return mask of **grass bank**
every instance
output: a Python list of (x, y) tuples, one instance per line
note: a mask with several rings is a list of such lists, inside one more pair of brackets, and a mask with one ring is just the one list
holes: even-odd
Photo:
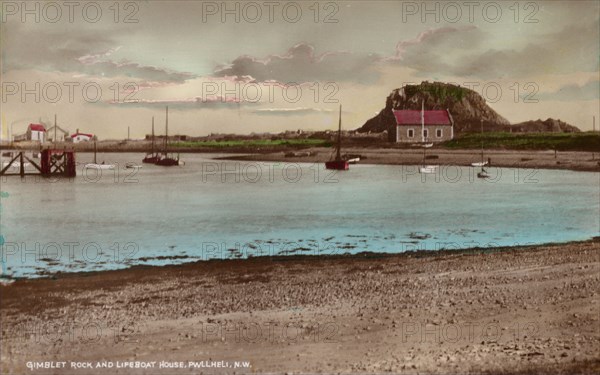
[(491, 132), (489, 133), (467, 133), (453, 140), (446, 142), (442, 145), (450, 149), (473, 149), (480, 148), (483, 142), (484, 148), (489, 149), (540, 150), (577, 151), (591, 151), (600, 152), (600, 134), (596, 132), (570, 133), (521, 133)]

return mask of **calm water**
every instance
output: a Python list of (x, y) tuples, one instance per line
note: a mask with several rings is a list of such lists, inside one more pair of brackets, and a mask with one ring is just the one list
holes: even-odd
[[(583, 240), (599, 235), (600, 190), (598, 173), (544, 170), (490, 169), (493, 181), (476, 180), (473, 168), (447, 168), (437, 175), (419, 176), (414, 167), (353, 165), (350, 171), (333, 173), (323, 170), (323, 165), (282, 163), (221, 161), (212, 159), (215, 155), (185, 155), (186, 166), (168, 168), (146, 164), (139, 171), (124, 169), (125, 162), (140, 162), (142, 154), (103, 154), (97, 160), (120, 163), (119, 171), (83, 172), (83, 164), (78, 169), (78, 178), (55, 181), (31, 177), (22, 182), (18, 177), (3, 178), (1, 190), (9, 195), (2, 198), (1, 229), (5, 242), (2, 248), (4, 272), (14, 276), (32, 277), (58, 271), (83, 271), (122, 268), (137, 264), (161, 264), (187, 262), (201, 259), (243, 257), (274, 254), (313, 254), (354, 253), (365, 251), (398, 252), (420, 249), (460, 248)], [(92, 160), (91, 154), (78, 154), (78, 161), (82, 163)]]

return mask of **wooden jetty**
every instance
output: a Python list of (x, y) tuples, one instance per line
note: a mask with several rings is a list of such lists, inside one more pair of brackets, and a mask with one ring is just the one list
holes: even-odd
[[(45, 149), (41, 151), (41, 161), (39, 165), (30, 158), (26, 156), (23, 151), (17, 153), (0, 172), (0, 176), (19, 176), (23, 177), (29, 175), (40, 175), (44, 177), (51, 177), (55, 176), (72, 177), (76, 177), (76, 168), (75, 153), (73, 150)], [(29, 162), (37, 171), (25, 172), (25, 161)], [(7, 173), (16, 161), (18, 164), (19, 172)]]

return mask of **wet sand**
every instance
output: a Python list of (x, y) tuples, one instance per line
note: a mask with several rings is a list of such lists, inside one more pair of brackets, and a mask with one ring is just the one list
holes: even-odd
[[(486, 149), (484, 153), (484, 160), (491, 158), (492, 165), (497, 167), (555, 169), (562, 169), (582, 171), (600, 171), (600, 148), (596, 153), (580, 151), (553, 151)], [(324, 163), (333, 155), (333, 148), (322, 147), (302, 148), (295, 146), (277, 146), (249, 147), (243, 146), (219, 147), (173, 148), (171, 151), (183, 154), (195, 153), (218, 154), (232, 154), (220, 159), (233, 160), (260, 161), (280, 161), (293, 163), (302, 162), (311, 163), (315, 162)], [(367, 157), (359, 163), (366, 164), (415, 165), (422, 163), (423, 155), (423, 150), (418, 148), (400, 148), (396, 145), (387, 144), (383, 146), (377, 145), (371, 146), (359, 145), (344, 147), (342, 153), (359, 154)], [(481, 151), (477, 149), (449, 149), (438, 147), (427, 149), (427, 156), (438, 158), (426, 160), (428, 164), (469, 166), (472, 162), (481, 162)], [(150, 149), (149, 142), (135, 141), (124, 144), (120, 142), (103, 141), (98, 144), (98, 152), (121, 152), (142, 153)], [(61, 144), (58, 148), (65, 147), (69, 148), (75, 147), (78, 152), (93, 152), (93, 143), (80, 143), (78, 144)], [(290, 152), (303, 153), (312, 152), (315, 156), (286, 157), (285, 154)], [(20, 147), (25, 150), (39, 150), (39, 145), (22, 143)]]
[[(535, 169), (564, 169), (582, 171), (600, 171), (600, 149), (597, 153), (568, 151), (554, 153), (554, 151), (527, 151), (505, 150), (484, 150), (484, 160), (490, 159), (493, 167), (501, 167)], [(360, 164), (417, 165), (422, 163), (423, 157), (423, 149), (373, 148), (346, 148), (342, 153), (359, 154), (367, 157)], [(322, 163), (330, 159), (333, 150), (327, 148), (312, 148), (295, 152), (312, 152), (317, 154), (313, 156), (285, 157), (285, 152), (259, 153), (252, 153), (245, 155), (239, 155), (222, 158), (230, 160), (295, 162)], [(428, 157), (437, 156), (437, 159), (428, 159), (425, 163), (430, 164), (468, 166), (472, 163), (481, 161), (481, 154), (479, 150), (453, 150), (432, 148), (426, 150)]]
[[(86, 274), (66, 274), (39, 280), (20, 280), (0, 288), (2, 328), (1, 373), (38, 374), (71, 373), (84, 374), (141, 373), (158, 374), (280, 372), (403, 373), (598, 373), (600, 369), (600, 238), (588, 241), (556, 245), (463, 251), (417, 252), (393, 255), (364, 254), (332, 257), (285, 257), (201, 262), (177, 266), (145, 267)], [(154, 369), (123, 368), (79, 370), (70, 369), (70, 361), (90, 361), (93, 365), (102, 360), (125, 363), (156, 361)], [(65, 361), (66, 368), (28, 371), (27, 361)], [(233, 361), (248, 361), (252, 368), (189, 368), (189, 361), (210, 361), (203, 365), (235, 365)], [(183, 362), (184, 369), (158, 368), (160, 361)]]

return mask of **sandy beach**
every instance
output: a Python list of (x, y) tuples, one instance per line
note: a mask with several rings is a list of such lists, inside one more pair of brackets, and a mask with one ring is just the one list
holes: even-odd
[[(500, 167), (534, 169), (563, 169), (583, 171), (600, 171), (600, 149), (597, 153), (574, 151), (567, 151), (555, 152), (550, 150), (544, 151), (492, 150), (484, 150), (484, 159), (490, 158), (493, 167)], [(367, 158), (360, 161), (361, 164), (417, 165), (423, 162), (423, 149), (377, 148), (355, 147), (344, 149), (344, 153), (357, 154)], [(286, 157), (284, 152), (261, 153), (257, 152), (239, 156), (225, 157), (230, 160), (300, 162), (324, 162), (330, 159), (333, 150), (326, 148), (312, 148), (298, 152), (311, 152), (317, 154), (313, 156), (306, 156)], [(474, 162), (479, 162), (481, 158), (479, 150), (453, 150), (437, 148), (432, 148), (427, 150), (428, 157), (438, 157), (426, 160), (428, 164), (467, 166)]]
[[(2, 349), (2, 374), (41, 373), (75, 373), (79, 374), (122, 373), (176, 374), (185, 373), (304, 373), (308, 372), (347, 373), (598, 373), (600, 369), (600, 297), (600, 239), (557, 245), (462, 251), (416, 252), (394, 255), (362, 254), (350, 256), (257, 258), (249, 260), (225, 260), (193, 263), (179, 266), (145, 267), (86, 274), (64, 274), (45, 279), (21, 280), (1, 287)], [(109, 361), (114, 368), (75, 369), (71, 366), (95, 365)], [(34, 365), (54, 368), (27, 369)]]

